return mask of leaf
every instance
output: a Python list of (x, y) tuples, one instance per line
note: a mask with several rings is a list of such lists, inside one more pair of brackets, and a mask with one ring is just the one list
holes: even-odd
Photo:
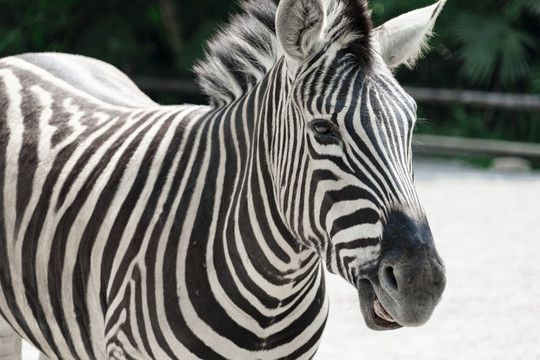
[(527, 75), (530, 71), (529, 58), (527, 48), (527, 46), (531, 47), (535, 45), (532, 37), (525, 33), (515, 29), (507, 32), (500, 42), (501, 50), (501, 58), (499, 75), (500, 79), (503, 84), (511, 84), (516, 82), (521, 78)]
[(527, 12), (533, 15), (540, 16), (540, 2), (537, 0), (513, 0), (507, 2), (503, 8), (503, 13), (504, 11), (505, 16), (513, 20), (517, 20), (526, 12)]
[[(457, 19), (453, 32), (463, 45), (457, 52), (458, 56), (464, 61), (462, 70), (462, 74), (472, 83), (488, 84), (494, 81), (502, 85), (512, 85), (527, 75), (530, 71), (529, 49), (536, 48), (535, 37), (517, 27), (511, 20), (502, 13), (488, 12), (482, 14), (469, 12), (463, 14)], [(523, 2), (529, 0), (518, 0)]]

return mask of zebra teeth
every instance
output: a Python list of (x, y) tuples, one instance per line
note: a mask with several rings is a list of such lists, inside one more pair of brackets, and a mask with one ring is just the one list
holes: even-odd
[(382, 305), (379, 299), (375, 299), (373, 307), (374, 307), (374, 311), (376, 315), (377, 316), (381, 319), (388, 322), (394, 323), (396, 322), (393, 318), (386, 310)]

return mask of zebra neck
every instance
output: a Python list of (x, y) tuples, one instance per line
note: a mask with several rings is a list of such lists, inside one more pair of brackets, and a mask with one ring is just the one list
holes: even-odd
[(283, 90), (280, 85), (282, 67), (279, 65), (243, 98), (228, 107), (209, 114), (210, 128), (219, 129), (212, 143), (220, 143), (222, 149), (220, 167), (217, 172), (218, 183), (222, 184), (222, 188), (218, 188), (216, 194), (222, 198), (225, 205), (218, 210), (224, 222), (222, 227), (219, 223), (217, 229), (224, 229), (222, 234), (216, 234), (216, 241), (220, 241), (219, 251), (214, 253), (214, 262), (231, 269), (236, 261), (243, 266), (230, 271), (232, 278), (235, 271), (248, 273), (250, 278), (256, 280), (253, 285), (262, 289), (275, 289), (266, 298), (277, 305), (280, 301), (302, 291), (307, 281), (319, 279), (319, 258), (314, 250), (303, 245), (288, 227), (279, 208), (273, 176), (269, 164), (270, 144), (276, 119), (279, 118), (278, 99)]

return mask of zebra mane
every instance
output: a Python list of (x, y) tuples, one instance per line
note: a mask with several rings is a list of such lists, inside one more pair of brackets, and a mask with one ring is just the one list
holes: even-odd
[[(234, 16), (230, 23), (223, 27), (219, 33), (206, 44), (207, 48), (204, 60), (200, 61), (195, 65), (194, 70), (197, 76), (197, 81), (203, 93), (209, 97), (212, 104), (220, 107), (231, 103), (240, 98), (256, 85), (267, 74), (284, 54), (276, 36), (275, 21), (278, 0), (246, 0), (241, 5), (243, 13)], [(327, 13), (327, 42), (339, 41), (347, 46), (363, 67), (369, 65), (371, 56), (370, 36), (372, 29), (371, 12), (368, 8), (366, 0), (323, 0)]]

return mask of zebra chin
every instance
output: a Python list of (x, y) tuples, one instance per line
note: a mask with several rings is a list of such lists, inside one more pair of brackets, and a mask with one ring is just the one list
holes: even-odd
[(428, 321), (441, 298), (446, 284), (445, 269), (441, 259), (436, 251), (430, 229), (427, 220), (415, 220), (400, 212), (395, 212), (388, 217), (388, 221), (384, 227), (380, 258), (378, 264), (369, 270), (359, 274), (357, 285), (361, 310), (367, 326), (374, 330), (390, 330), (405, 327), (413, 327), (420, 326)]

